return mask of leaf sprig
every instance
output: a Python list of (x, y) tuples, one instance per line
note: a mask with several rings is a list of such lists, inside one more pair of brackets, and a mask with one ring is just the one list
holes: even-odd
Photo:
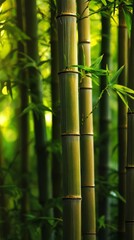
[(97, 79), (101, 76), (106, 76), (107, 80), (107, 84), (106, 86), (101, 92), (97, 102), (94, 107), (94, 109), (95, 109), (103, 95), (106, 90), (109, 95), (110, 95), (110, 90), (114, 91), (121, 99), (126, 106), (128, 108), (131, 110), (128, 104), (128, 97), (134, 100), (134, 90), (128, 87), (117, 83), (118, 79), (124, 68), (124, 66), (120, 67), (114, 74), (111, 78), (111, 76), (110, 71), (107, 69), (100, 69), (99, 66), (102, 60), (103, 56), (103, 55), (101, 56), (95, 60), (95, 61), (91, 66), (77, 65), (72, 65), (72, 67), (77, 67), (82, 78), (86, 76), (90, 77), (95, 83), (97, 85), (99, 85), (99, 81), (94, 80), (97, 78)]

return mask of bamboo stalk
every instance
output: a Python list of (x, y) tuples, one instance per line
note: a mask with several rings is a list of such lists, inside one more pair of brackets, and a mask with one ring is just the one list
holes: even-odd
[(76, 20), (76, 4), (75, 0), (66, 0), (62, 1), (57, 1), (58, 5), (58, 15), (57, 19), (58, 23), (59, 57), (59, 71), (60, 86), (61, 108), (61, 123), (62, 145), (63, 167), (63, 227), (63, 240), (80, 240), (81, 238), (81, 191), (80, 187), (81, 183), (80, 178), (80, 152), (79, 129), (79, 117), (78, 94), (78, 73), (76, 68), (71, 68), (71, 65), (77, 65), (77, 43)]
[[(51, 12), (51, 76), (52, 80), (51, 80), (52, 100), (52, 107), (53, 111), (52, 116), (52, 141), (54, 145), (56, 144), (60, 144), (61, 142), (60, 133), (61, 135), (60, 126), (61, 122), (60, 113), (60, 97), (59, 80), (57, 72), (58, 72), (58, 39), (56, 14), (57, 14), (55, 1), (51, 0), (51, 6), (50, 4)], [(54, 198), (58, 198), (61, 196), (62, 192), (62, 164), (60, 150), (58, 147), (57, 150), (52, 152), (52, 166), (53, 192), (53, 196)], [(56, 207), (54, 209), (54, 216), (57, 218), (61, 218), (62, 214), (60, 210)], [(59, 228), (57, 225), (55, 236), (56, 240), (60, 240), (61, 237), (59, 232)]]
[[(100, 143), (99, 160), (98, 173), (100, 178), (100, 182), (102, 180), (106, 182), (108, 181), (108, 175), (110, 156), (110, 124), (111, 120), (110, 113), (110, 109), (109, 96), (106, 90), (100, 100), (99, 117), (99, 127)], [(101, 33), (102, 37), (101, 46), (101, 55), (103, 55), (103, 58), (101, 63), (101, 67), (102, 69), (106, 69), (107, 65), (109, 68), (110, 62), (110, 18), (103, 16), (103, 12), (101, 18), (102, 28)], [(108, 219), (108, 199), (107, 195), (100, 190), (100, 192), (98, 198), (98, 213), (99, 217), (104, 216), (107, 223)], [(108, 232), (107, 228), (101, 228), (99, 231), (98, 235), (100, 240), (103, 239), (107, 239), (107, 236)], [(107, 80), (106, 76), (102, 76), (100, 80), (100, 93), (106, 88), (107, 84)]]
[[(92, 81), (89, 77), (85, 77), (80, 80), (80, 134), (81, 156), (81, 166), (82, 182), (81, 186), (82, 190), (82, 240), (96, 240), (96, 229), (95, 206), (95, 195), (94, 172), (94, 160), (93, 125), (92, 102)], [(78, 23), (79, 45), (79, 64), (83, 64), (89, 66), (91, 65), (90, 41), (90, 31), (89, 14), (89, 10), (88, 1), (79, 0), (77, 1), (78, 7), (78, 12), (79, 16)]]
[[(47, 141), (46, 126), (45, 117), (43, 113), (37, 114), (33, 111), (34, 130), (35, 136), (35, 148), (37, 159), (38, 186), (39, 188), (39, 201), (42, 207), (41, 215), (51, 217), (53, 216), (52, 209), (45, 211), (46, 204), (48, 203), (48, 199), (52, 197), (51, 174), (51, 160), (50, 160), (47, 148)], [(36, 0), (24, 0), (25, 8), (25, 15), (26, 19), (25, 26), (25, 31), (29, 38), (31, 39), (27, 41), (27, 55), (37, 64), (39, 63), (38, 42), (38, 31), (36, 5)], [(37, 104), (43, 104), (43, 89), (42, 82), (40, 78), (39, 71), (34, 67), (29, 67), (28, 72), (29, 81), (29, 85), (31, 92), (31, 99), (32, 103)], [(45, 222), (42, 226), (41, 231), (42, 229), (42, 238), (43, 240), (47, 239), (51, 239), (52, 233), (50, 226)]]
[[(28, 113), (25, 114), (20, 117), (20, 149), (21, 167), (20, 172), (21, 170), (21, 183), (20, 183), (22, 191), (21, 206), (21, 220), (25, 225), (26, 221), (25, 216), (28, 213), (29, 209), (29, 205), (28, 188), (29, 184), (28, 181), (29, 161), (28, 140), (29, 142), (29, 128), (28, 117)], [(27, 76), (27, 72), (26, 70), (22, 70), (24, 66), (23, 65), (21, 60), (22, 58), (22, 54), (25, 54), (26, 50), (24, 42), (20, 41), (18, 43), (18, 63), (20, 68), (20, 72), (19, 79), (21, 79), (21, 83), (19, 83), (20, 95), (20, 102), (21, 100), (20, 107), (20, 112), (21, 114), (28, 105), (28, 87)], [(23, 0), (16, 0), (17, 16), (17, 23), (20, 30), (24, 31), (24, 4)], [(22, 231), (22, 239), (29, 239), (29, 236), (27, 230), (26, 231)]]
[[(134, 139), (134, 101), (131, 99), (129, 99), (129, 108), (130, 108), (128, 112), (128, 135), (127, 154), (127, 158), (126, 177), (126, 234), (125, 236), (127, 240), (134, 240), (134, 205), (133, 203), (134, 189), (133, 185), (134, 181), (134, 149), (133, 145)], [(134, 15), (134, 0), (133, 3), (132, 1), (133, 5), (132, 22), (131, 35), (131, 40), (129, 64), (129, 71), (128, 86), (134, 90), (134, 78), (133, 80), (134, 74), (134, 67), (133, 69), (134, 61)]]
[[(127, 149), (127, 109), (123, 102), (119, 99), (118, 100), (118, 131), (119, 155), (119, 161), (118, 165), (119, 173), (119, 192), (124, 199), (126, 196), (126, 169)], [(119, 68), (124, 65), (125, 65), (125, 67), (118, 80), (120, 85), (126, 85), (127, 75), (127, 65), (128, 55), (127, 57), (128, 50), (127, 46), (128, 46), (127, 42), (128, 42), (127, 30), (123, 10), (123, 5), (121, 4), (119, 8), (119, 19), (118, 40), (118, 68)], [(125, 239), (125, 204), (123, 201), (119, 200), (118, 207), (119, 205), (118, 225), (118, 235), (119, 239)]]
[(4, 166), (3, 149), (2, 128), (0, 125), (0, 239), (4, 239), (8, 238), (9, 234), (10, 234), (9, 223), (8, 205), (7, 197), (5, 193), (4, 184), (5, 186), (5, 180), (3, 172)]

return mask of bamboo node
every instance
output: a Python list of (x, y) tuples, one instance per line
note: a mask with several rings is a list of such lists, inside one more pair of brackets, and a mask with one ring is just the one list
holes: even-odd
[(82, 86), (82, 88), (80, 85), (80, 90), (92, 90), (94, 88), (90, 87)]
[(63, 197), (63, 200), (70, 200), (68, 199), (75, 200), (81, 200), (81, 198), (82, 200), (81, 195), (67, 195)]
[(93, 137), (94, 135), (94, 133), (85, 133), (81, 131), (80, 136), (86, 136)]
[(62, 13), (58, 14), (56, 18), (64, 17), (69, 16), (77, 18), (77, 15), (74, 13), (70, 13), (72, 12), (68, 13), (70, 12), (60, 12)]
[(80, 136), (80, 134), (78, 133), (61, 133), (61, 136), (65, 137), (66, 136)]
[(67, 73), (70, 73), (79, 74), (79, 72), (70, 68), (67, 68), (63, 69), (63, 70), (58, 72), (59, 76), (61, 74)]
[(79, 44), (90, 44), (92, 42), (89, 40), (84, 40), (82, 41), (83, 40), (79, 41)]
[(132, 165), (130, 164), (126, 166), (126, 169), (133, 169), (134, 167), (133, 163)]

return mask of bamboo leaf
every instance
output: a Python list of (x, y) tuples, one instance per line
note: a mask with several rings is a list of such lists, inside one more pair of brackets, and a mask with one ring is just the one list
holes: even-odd
[(30, 40), (30, 38), (22, 31), (17, 27), (12, 24), (13, 23), (7, 22), (9, 23), (4, 24), (3, 29), (4, 30), (11, 34), (12, 35), (16, 38), (18, 39), (16, 40)]
[(47, 111), (52, 112), (52, 110), (48, 107), (42, 104), (39, 104), (37, 105), (39, 110), (43, 111)]
[(129, 107), (128, 104), (127, 100), (126, 100), (122, 94), (118, 91), (116, 91), (116, 92), (123, 102), (126, 106), (128, 108)]
[[(101, 56), (97, 58), (91, 66), (81, 65), (73, 65), (70, 67), (77, 67), (79, 70), (79, 72), (83, 78), (86, 74), (86, 76), (92, 78), (98, 78), (100, 76), (105, 76), (109, 74), (109, 70), (107, 69), (100, 69), (99, 66), (102, 60), (103, 56), (102, 54)], [(93, 80), (97, 86), (98, 85), (99, 85), (97, 81), (94, 79)], [(92, 74), (90, 75), (87, 74)]]
[(38, 117), (41, 113), (42, 115), (43, 111), (48, 111), (52, 112), (52, 110), (48, 107), (42, 104), (40, 104), (30, 103), (22, 112), (19, 116), (21, 116), (28, 113), (29, 111), (33, 111), (36, 115)]
[(42, 65), (51, 61), (51, 59), (47, 59), (49, 60), (40, 61), (38, 64), (38, 66), (42, 66)]
[(113, 88), (116, 89), (125, 94), (126, 93), (134, 94), (134, 90), (125, 86), (119, 84), (115, 84), (114, 83)]
[(107, 4), (106, 0), (101, 0), (101, 1), (106, 7)]
[(95, 67), (99, 65), (101, 62), (103, 58), (103, 55), (99, 56), (91, 65), (91, 67)]
[(124, 197), (117, 191), (115, 191), (115, 192), (117, 196), (122, 202), (126, 203), (126, 201)]
[(27, 214), (26, 216), (28, 221), (34, 223), (39, 224), (43, 222), (46, 222), (52, 226), (54, 226), (54, 222), (57, 223), (55, 222), (59, 223), (57, 222), (62, 222), (64, 221), (60, 218), (51, 217), (47, 216), (49, 217), (45, 216), (41, 216), (41, 217), (30, 214)]
[(109, 82), (108, 86), (112, 86), (117, 80), (119, 76), (123, 70), (124, 66), (123, 66), (118, 69), (118, 70), (110, 80), (108, 77), (108, 82)]
[(105, 218), (105, 216), (103, 215), (99, 218), (98, 223), (99, 221), (99, 229), (104, 228), (106, 227)]
[[(77, 67), (81, 70), (83, 70), (82, 73), (80, 70), (80, 74), (82, 74), (83, 76), (83, 74), (87, 75), (88, 73), (93, 74), (95, 75), (93, 76), (98, 76), (107, 75), (108, 74), (108, 70), (101, 69), (97, 68), (99, 69), (92, 67), (81, 65), (72, 65), (72, 67)], [(84, 74), (83, 72), (84, 71)]]

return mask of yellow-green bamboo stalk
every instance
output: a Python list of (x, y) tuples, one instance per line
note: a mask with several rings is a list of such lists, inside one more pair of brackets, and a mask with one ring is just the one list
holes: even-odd
[[(134, 100), (130, 99), (129, 100), (129, 106), (130, 108), (128, 112), (128, 136), (127, 153), (127, 157), (126, 176), (126, 234), (125, 236), (127, 240), (134, 240), (134, 206), (133, 202), (134, 196), (134, 185), (133, 187), (134, 181), (134, 145), (133, 147), (134, 139)], [(132, 19), (131, 38), (130, 54), (129, 63), (129, 73), (128, 86), (132, 89), (134, 90), (134, 44), (134, 0), (133, 3), (133, 8)]]
[[(119, 192), (121, 196), (125, 198), (126, 184), (126, 169), (127, 149), (127, 109), (124, 103), (122, 102), (120, 98), (118, 100), (118, 142), (119, 150), (118, 154), (119, 158), (118, 166), (119, 172)], [(126, 85), (127, 75), (128, 47), (127, 49), (128, 43), (128, 36), (127, 31), (124, 14), (123, 11), (123, 4), (121, 4), (119, 8), (119, 19), (118, 40), (118, 68), (119, 68), (124, 65), (125, 66), (123, 71), (119, 77), (118, 82), (119, 80), (119, 84), (124, 85)], [(119, 204), (118, 225), (118, 238), (124, 240), (125, 238), (125, 203), (121, 200), (119, 200)]]
[[(82, 240), (96, 240), (96, 229), (95, 206), (95, 195), (94, 172), (94, 160), (93, 127), (92, 101), (92, 81), (90, 77), (85, 77), (80, 80), (80, 132), (81, 154), (82, 184), (81, 183), (82, 191)], [(79, 64), (90, 66), (91, 65), (90, 42), (90, 35), (89, 12), (89, 8), (87, 0), (77, 0), (78, 10), (78, 24), (79, 46)]]
[(62, 128), (61, 126), (62, 142), (63, 170), (63, 230), (63, 240), (81, 240), (81, 192), (80, 169), (80, 157), (79, 124), (79, 117), (78, 94), (78, 74), (77, 69), (71, 67), (71, 65), (77, 64), (77, 49), (76, 12), (76, 0), (65, 0), (61, 1), (57, 1), (58, 5), (58, 30), (59, 52), (59, 72), (61, 100), (61, 120)]
[(8, 206), (7, 197), (5, 193), (4, 187), (5, 181), (3, 172), (4, 166), (3, 149), (2, 132), (1, 125), (0, 128), (0, 238), (3, 239), (7, 239), (9, 235), (9, 221), (8, 216), (9, 218), (8, 211)]

